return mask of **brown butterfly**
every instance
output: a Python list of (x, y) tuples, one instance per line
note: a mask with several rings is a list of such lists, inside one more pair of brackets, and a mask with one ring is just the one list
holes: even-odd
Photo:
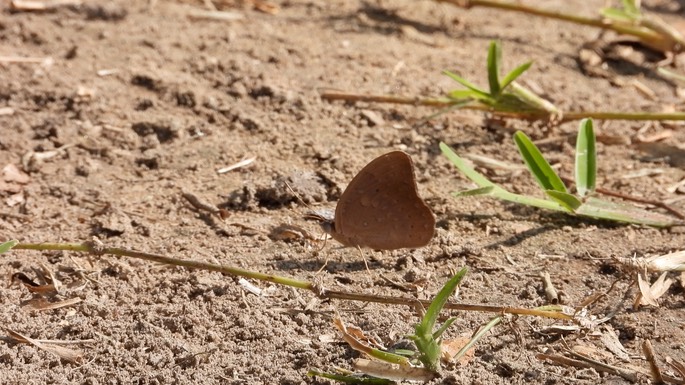
[(412, 160), (404, 151), (393, 151), (376, 158), (364, 167), (353, 179), (346, 188), (338, 202), (333, 220), (319, 214), (311, 215), (321, 221), (322, 228), (336, 240), (345, 246), (366, 247), (378, 250), (390, 250), (404, 248), (417, 248), (427, 245), (434, 235), (435, 219), (430, 209), (418, 195)]

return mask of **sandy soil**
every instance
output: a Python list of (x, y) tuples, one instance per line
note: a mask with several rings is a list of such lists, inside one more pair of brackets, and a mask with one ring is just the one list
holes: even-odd
[[(277, 14), (262, 13), (249, 5), (223, 7), (244, 16), (242, 20), (218, 22), (188, 18), (190, 11), (203, 9), (202, 1), (98, 2), (46, 12), (10, 12), (6, 1), (0, 21), (0, 55), (51, 58), (50, 62), (0, 64), (0, 166), (4, 170), (1, 185), (0, 238), (32, 242), (85, 242), (97, 236), (104, 244), (319, 282), (327, 288), (370, 294), (431, 298), (455, 270), (467, 265), (471, 269), (460, 291), (461, 302), (529, 308), (547, 304), (539, 273), (548, 271), (565, 305), (576, 306), (592, 295), (609, 292), (587, 310), (599, 318), (615, 310), (614, 318), (594, 329), (562, 335), (540, 333), (555, 321), (533, 317), (507, 318), (477, 345), (474, 359), (463, 367), (448, 363), (439, 382), (481, 384), (554, 383), (585, 384), (629, 382), (620, 376), (540, 361), (535, 355), (570, 346), (587, 347), (603, 362), (647, 368), (641, 345), (650, 339), (663, 370), (675, 375), (665, 362), (667, 356), (685, 362), (682, 282), (679, 277), (657, 307), (632, 308), (631, 277), (611, 258), (658, 255), (683, 248), (685, 237), (681, 229), (664, 230), (581, 219), (482, 198), (454, 199), (450, 193), (473, 187), (440, 153), (438, 142), (445, 141), (462, 154), (478, 154), (518, 164), (511, 128), (522, 129), (536, 140), (548, 139), (542, 149), (565, 174), (572, 174), (574, 121), (554, 128), (517, 122), (505, 125), (483, 120), (481, 113), (453, 112), (416, 125), (435, 110), (408, 106), (331, 102), (320, 99), (321, 90), (436, 97), (459, 86), (440, 73), (447, 68), (485, 86), (485, 58), (489, 40), (502, 41), (506, 70), (532, 58), (536, 63), (523, 79), (564, 110), (658, 111), (684, 108), (675, 85), (656, 74), (649, 54), (634, 61), (609, 60), (603, 77), (582, 70), (578, 51), (601, 35), (596, 29), (487, 9), (464, 10), (429, 1), (276, 1)], [(119, 384), (328, 383), (306, 377), (308, 369), (350, 368), (358, 354), (342, 341), (330, 321), (335, 314), (389, 346), (410, 332), (418, 317), (411, 307), (316, 299), (313, 293), (252, 281), (265, 292), (259, 296), (246, 292), (234, 276), (109, 256), (94, 257), (68, 252), (16, 251), (1, 256), (0, 272), (5, 278), (21, 272), (34, 281), (42, 264), (65, 284), (62, 294), (48, 300), (81, 299), (81, 303), (53, 310), (33, 311), (24, 306), (34, 295), (17, 282), (0, 290), (0, 325), (37, 340), (90, 340), (76, 346), (85, 356), (74, 364), (38, 348), (4, 339), (0, 344), (0, 382), (4, 384)], [(302, 219), (309, 210), (282, 184), (286, 179), (312, 208), (333, 208), (349, 180), (372, 158), (400, 148), (414, 159), (419, 190), (437, 217), (436, 235), (426, 248), (385, 252), (365, 251), (369, 270), (356, 250), (301, 237), (279, 239), (286, 225), (320, 237), (318, 224)], [(599, 185), (624, 193), (655, 199), (679, 198), (667, 189), (685, 178), (682, 166), (641, 152), (632, 145), (599, 143)], [(622, 121), (597, 123), (600, 133), (629, 141), (639, 135), (670, 134), (663, 143), (677, 146), (685, 137), (681, 126)], [(446, 336), (469, 336), (495, 314), (462, 311)], [(514, 191), (536, 193), (528, 174), (499, 172), (493, 178)], [(605, 1), (545, 1), (543, 6), (592, 15)], [(683, 2), (647, 1), (646, 8), (676, 22), (685, 15)], [(224, 209), (231, 215), (223, 221), (195, 209), (181, 196), (185, 191)], [(611, 352), (602, 340), (613, 331), (627, 353)], [(255, 156), (251, 165), (220, 175), (216, 170)], [(649, 98), (632, 86), (637, 80), (655, 93)]]

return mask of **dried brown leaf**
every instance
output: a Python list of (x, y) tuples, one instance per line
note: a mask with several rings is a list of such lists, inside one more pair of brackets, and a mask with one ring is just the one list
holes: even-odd
[(12, 339), (19, 343), (25, 343), (33, 345), (38, 348), (54, 355), (61, 359), (71, 362), (79, 363), (83, 359), (84, 355), (80, 350), (68, 348), (51, 343), (44, 342), (27, 337), (10, 329), (5, 329)]
[(627, 362), (630, 360), (629, 354), (625, 348), (621, 343), (613, 329), (608, 325), (604, 327), (604, 331), (599, 338), (606, 348), (615, 355), (622, 361)]
[(574, 352), (579, 354), (583, 356), (589, 357), (596, 360), (602, 360), (607, 361), (613, 359), (613, 355), (605, 350), (601, 350), (594, 346), (586, 345), (574, 345), (570, 350)]
[(278, 5), (268, 1), (262, 0), (254, 0), (254, 1), (253, 5), (255, 10), (268, 14), (274, 15), (278, 13), (280, 11), (280, 7)]
[[(470, 338), (460, 337), (459, 338), (449, 339), (443, 340), (441, 345), (442, 349), (442, 354), (441, 359), (445, 362), (451, 363), (458, 352), (465, 346), (470, 342)], [(462, 366), (462, 367), (467, 365), (474, 359), (475, 355), (475, 348), (471, 348), (461, 357), (460, 357), (456, 364)]]
[(673, 369), (677, 371), (681, 378), (685, 380), (685, 364), (682, 362), (674, 359), (668, 356), (664, 358), (666, 359), (665, 360)]
[(30, 300), (23, 304), (23, 309), (41, 311), (46, 310), (52, 310), (65, 307), (74, 305), (82, 302), (82, 299), (78, 297), (74, 297), (69, 299), (53, 302), (48, 301), (43, 298), (35, 298)]
[(650, 288), (652, 296), (656, 299), (658, 299), (666, 293), (670, 287), (674, 283), (673, 279), (667, 278), (667, 272), (663, 272), (659, 277), (655, 283), (651, 285), (651, 288)]
[(635, 302), (636, 305), (645, 305), (645, 306), (649, 305), (657, 307), (659, 306), (656, 300), (652, 294), (651, 287), (647, 279), (645, 278), (642, 272), (638, 274), (637, 280), (640, 292), (640, 297)]
[(52, 270), (48, 268), (45, 264), (41, 263), (40, 265), (42, 270), (44, 280), (48, 283), (53, 285), (54, 287), (55, 292), (59, 294), (62, 285), (60, 280), (56, 278)]
[(50, 284), (44, 284), (42, 285), (35, 282), (25, 274), (20, 272), (12, 275), (12, 281), (20, 282), (25, 287), (31, 292), (34, 293), (44, 294), (47, 293), (55, 294), (56, 292), (54, 285)]
[(677, 251), (672, 253), (650, 257), (651, 258), (615, 258), (621, 264), (637, 270), (644, 270), (654, 272), (679, 271), (685, 271), (685, 251)]
[(667, 278), (667, 272), (663, 272), (654, 284), (650, 285), (642, 273), (638, 273), (638, 284), (640, 288), (641, 296), (639, 303), (641, 305), (647, 305), (658, 306), (657, 300), (667, 292), (670, 287), (674, 282), (673, 280)]
[(354, 364), (354, 368), (364, 373), (375, 377), (388, 379), (394, 381), (408, 381), (427, 382), (431, 380), (435, 377), (435, 373), (429, 371), (420, 367), (404, 366), (396, 365), (384, 362), (374, 361), (366, 359), (358, 359)]

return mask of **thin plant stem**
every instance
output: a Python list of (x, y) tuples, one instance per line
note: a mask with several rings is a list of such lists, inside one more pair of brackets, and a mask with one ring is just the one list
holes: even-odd
[(543, 17), (554, 19), (605, 29), (612, 30), (622, 34), (632, 35), (648, 41), (660, 39), (663, 35), (648, 29), (623, 23), (617, 23), (605, 18), (589, 17), (581, 16), (558, 11), (549, 10), (525, 5), (518, 3), (514, 3), (492, 0), (436, 0), (439, 2), (443, 2), (452, 4), (462, 8), (469, 8), (478, 6), (518, 12)]
[[(405, 305), (414, 307), (418, 305), (425, 307), (430, 306), (431, 300), (423, 300), (412, 298), (375, 295), (371, 295), (326, 289), (311, 282), (294, 279), (271, 274), (260, 273), (234, 267), (204, 262), (172, 258), (161, 255), (134, 251), (120, 248), (106, 247), (92, 243), (75, 244), (71, 243), (19, 243), (12, 249), (35, 250), (51, 250), (81, 252), (99, 256), (109, 254), (124, 257), (135, 258), (170, 265), (219, 272), (283, 285), (310, 291), (322, 299), (336, 299), (389, 304)], [(495, 306), (462, 304), (449, 302), (443, 308), (455, 310), (534, 316), (574, 321), (573, 315), (560, 311), (555, 311)]]
[[(399, 104), (445, 108), (456, 103), (456, 101), (445, 98), (416, 98), (398, 96), (382, 95), (369, 95), (340, 92), (326, 91), (320, 95), (325, 100), (340, 100), (352, 102), (365, 102)], [(608, 120), (626, 120), (639, 121), (654, 120), (658, 121), (665, 120), (685, 120), (685, 113), (681, 112), (664, 113), (652, 112), (631, 112), (594, 111), (572, 112), (562, 113), (558, 122), (566, 122), (588, 118)], [(462, 108), (472, 110), (485, 111), (497, 116), (508, 118), (512, 118), (526, 120), (538, 120), (551, 118), (554, 115), (544, 111), (537, 112), (529, 111), (522, 112), (496, 111), (490, 107), (474, 103), (464, 105)]]

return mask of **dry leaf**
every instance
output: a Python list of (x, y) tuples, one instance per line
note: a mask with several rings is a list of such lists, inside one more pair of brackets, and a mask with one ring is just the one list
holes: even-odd
[(685, 271), (685, 251), (679, 251), (663, 255), (655, 256), (648, 258), (617, 258), (617, 261), (622, 264), (637, 270), (656, 272), (677, 271)]
[(651, 289), (652, 296), (656, 299), (658, 299), (666, 293), (674, 281), (670, 278), (666, 278), (667, 276), (667, 272), (663, 272), (654, 284), (652, 284)]
[(279, 240), (287, 242), (291, 241), (312, 240), (317, 240), (313, 237), (305, 229), (299, 226), (287, 224), (281, 224), (271, 230), (269, 237), (274, 240)]
[[(333, 319), (334, 324), (343, 335), (343, 338), (353, 349), (363, 353), (371, 355), (373, 348), (365, 343), (367, 339), (364, 334), (359, 328), (353, 327), (347, 327), (338, 316)], [(360, 336), (364, 339), (360, 340), (357, 336)]]
[(666, 355), (665, 360), (673, 369), (677, 371), (681, 378), (685, 378), (685, 364)]
[(27, 343), (56, 356), (67, 361), (77, 363), (81, 361), (84, 355), (80, 350), (67, 348), (54, 344), (32, 339), (7, 328), (5, 329), (13, 340), (20, 343)]
[(644, 278), (644, 273), (638, 273), (638, 285), (640, 290), (640, 294), (635, 301), (635, 305), (649, 305), (653, 306), (658, 307), (658, 304), (652, 294), (650, 285), (646, 278)]
[[(674, 281), (666, 278), (668, 272), (663, 272), (660, 276), (655, 283), (650, 286), (647, 281), (643, 278), (641, 272), (638, 276), (638, 282), (642, 296), (640, 303), (642, 305), (647, 305), (658, 306), (657, 300), (666, 293)], [(645, 296), (645, 289), (649, 294)]]
[(372, 346), (376, 348), (385, 350), (385, 348), (376, 338), (367, 336), (363, 331), (363, 330), (355, 326), (347, 326), (347, 332), (351, 335), (358, 339), (358, 340), (363, 341)]
[[(443, 340), (441, 345), (442, 349), (442, 355), (441, 357), (444, 362), (451, 363), (458, 352), (465, 346), (470, 342), (470, 338), (460, 337), (459, 338), (449, 339)], [(472, 347), (465, 352), (465, 354), (460, 357), (456, 364), (462, 366), (462, 367), (467, 365), (474, 359), (475, 355), (475, 349)]]
[(595, 360), (600, 361), (608, 361), (613, 359), (612, 354), (603, 350), (599, 350), (596, 346), (582, 345), (575, 345), (570, 349), (574, 352), (579, 354), (583, 356), (589, 357)]
[(69, 306), (77, 304), (83, 301), (80, 297), (75, 297), (69, 299), (53, 302), (48, 301), (43, 298), (35, 298), (30, 300), (23, 304), (23, 307), (28, 310), (35, 310), (39, 311), (46, 310), (52, 310)]
[(620, 359), (625, 362), (629, 362), (630, 358), (628, 353), (624, 346), (622, 345), (613, 329), (609, 326), (605, 326), (604, 331), (599, 338), (606, 348)]
[(25, 274), (20, 272), (12, 275), (12, 281), (17, 281), (24, 285), (30, 292), (43, 294), (47, 293), (56, 294), (55, 288), (53, 284), (44, 284), (42, 285), (35, 282)]
[(404, 381), (427, 382), (431, 380), (435, 377), (435, 373), (429, 371), (420, 367), (394, 365), (386, 362), (373, 361), (366, 359), (358, 359), (354, 364), (354, 368), (368, 375), (380, 378), (388, 379), (394, 381)]
[(273, 15), (277, 14), (280, 10), (279, 6), (271, 2), (270, 2), (263, 0), (254, 0), (253, 5), (254, 9), (259, 11), (265, 13)]
[(62, 285), (60, 280), (56, 278), (56, 277), (52, 271), (45, 264), (41, 263), (40, 264), (43, 275), (43, 279), (48, 283), (53, 285), (56, 293), (59, 294)]

